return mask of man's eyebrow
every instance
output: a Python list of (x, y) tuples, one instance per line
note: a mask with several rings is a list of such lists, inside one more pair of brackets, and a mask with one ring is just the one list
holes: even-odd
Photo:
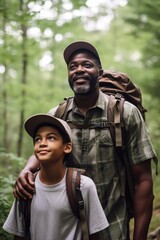
[[(93, 65), (94, 61), (94, 58), (93, 60), (87, 59), (85, 59), (80, 62), (85, 63), (87, 63), (85, 62), (92, 63)], [(79, 63), (78, 62), (73, 60), (74, 61), (72, 61), (67, 65), (75, 64)]]

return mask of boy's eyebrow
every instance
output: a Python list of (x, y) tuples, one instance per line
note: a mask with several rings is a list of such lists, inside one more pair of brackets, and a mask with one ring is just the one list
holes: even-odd
[[(47, 132), (46, 134), (48, 135), (53, 134), (53, 135), (57, 135), (57, 133), (55, 132)], [(34, 138), (38, 136), (42, 136), (41, 135), (40, 133), (36, 134), (35, 134)]]

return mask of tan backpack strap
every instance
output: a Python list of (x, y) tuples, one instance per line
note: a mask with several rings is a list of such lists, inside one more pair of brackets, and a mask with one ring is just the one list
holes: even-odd
[[(109, 123), (110, 123), (110, 127), (109, 127), (112, 139), (115, 146), (116, 147), (121, 147), (123, 144), (123, 140), (122, 131), (123, 123), (121, 113), (123, 105), (124, 104), (120, 102), (123, 101), (121, 97), (117, 98), (115, 96), (111, 95), (110, 94), (109, 98), (107, 114), (107, 118)], [(121, 103), (121, 108), (120, 106)]]
[(109, 127), (112, 139), (115, 146), (116, 147), (124, 147), (125, 141), (124, 139), (125, 135), (125, 131), (123, 119), (123, 111), (124, 99), (121, 95), (117, 93), (115, 96), (111, 95), (109, 97), (108, 107), (107, 114), (107, 119), (109, 123)]
[[(108, 109), (107, 116), (108, 120), (111, 124), (110, 125), (110, 132), (116, 152), (117, 152), (118, 159), (117, 164), (120, 170), (120, 161), (124, 164), (126, 175), (126, 179), (125, 181), (124, 176), (119, 173), (120, 175), (121, 191), (121, 195), (124, 196), (126, 195), (125, 192), (126, 187), (128, 186), (129, 193), (128, 195), (130, 196), (126, 196), (131, 203), (133, 203), (134, 193), (134, 182), (132, 174), (131, 168), (126, 151), (126, 136), (124, 123), (123, 118), (124, 102), (124, 98), (122, 98), (120, 94), (116, 94), (115, 96), (111, 95), (109, 97)], [(125, 184), (126, 181), (126, 186)]]
[(79, 218), (79, 219), (81, 226), (83, 238), (83, 240), (89, 240), (89, 234), (88, 227), (85, 210), (83, 197), (80, 188), (80, 177), (83, 170), (84, 173), (84, 170), (71, 168), (68, 168), (67, 170), (66, 183), (66, 187), (67, 193), (71, 208), (76, 217)]
[(68, 119), (67, 118), (68, 113), (67, 111), (72, 101), (73, 97), (69, 97), (64, 99), (65, 101), (59, 104), (59, 105), (54, 115), (55, 117), (60, 118), (64, 120)]

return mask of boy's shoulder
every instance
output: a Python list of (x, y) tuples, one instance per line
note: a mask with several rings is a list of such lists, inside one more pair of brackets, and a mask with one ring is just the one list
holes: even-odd
[(82, 174), (81, 177), (81, 187), (90, 186), (96, 185), (95, 184), (91, 178), (87, 176)]

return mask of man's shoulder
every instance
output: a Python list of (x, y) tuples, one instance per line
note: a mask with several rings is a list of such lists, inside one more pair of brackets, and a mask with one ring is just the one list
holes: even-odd
[(124, 117), (126, 115), (128, 118), (128, 114), (130, 116), (134, 115), (132, 116), (138, 116), (136, 117), (141, 116), (141, 114), (137, 107), (133, 104), (128, 101), (125, 100), (124, 103)]
[(58, 109), (59, 105), (58, 105), (54, 107), (49, 110), (47, 114), (53, 115), (54, 116), (57, 109)]
[(65, 105), (66, 102), (67, 111), (71, 110), (72, 109), (73, 101), (74, 98), (72, 97), (67, 97), (69, 98), (65, 98), (64, 101), (61, 102), (56, 106), (52, 108), (48, 111), (48, 114), (50, 114), (54, 116), (58, 108), (63, 105), (63, 109)]

